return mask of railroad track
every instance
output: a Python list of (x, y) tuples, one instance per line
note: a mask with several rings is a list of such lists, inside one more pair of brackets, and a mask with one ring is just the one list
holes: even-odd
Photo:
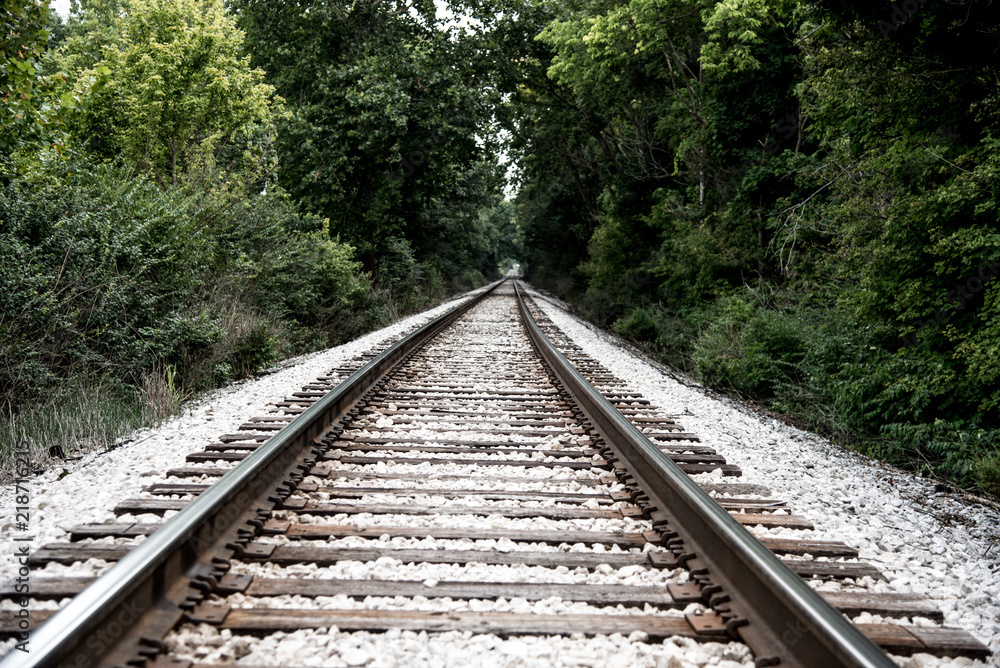
[[(75, 526), (67, 543), (45, 545), (30, 556), (32, 567), (98, 558), (118, 563), (101, 577), (32, 578), (32, 594), (39, 599), (70, 601), (32, 636), (32, 653), (10, 652), (2, 665), (214, 665), (250, 656), (258, 664), (304, 665), (317, 657), (363, 666), (365, 657), (341, 655), (335, 641), (352, 632), (456, 632), (509, 636), (622, 634), (639, 643), (681, 638), (719, 648), (733, 661), (786, 666), (894, 666), (883, 652), (985, 657), (989, 650), (963, 630), (943, 627), (941, 612), (921, 597), (864, 591), (881, 574), (844, 543), (810, 538), (811, 524), (761, 486), (739, 483), (739, 470), (583, 353), (507, 282), (352, 366), (334, 370), (198, 452), (140, 498), (120, 500), (117, 523)], [(801, 537), (755, 540), (743, 526), (777, 527), (806, 533)], [(817, 594), (806, 581), (841, 581), (843, 591)], [(846, 617), (873, 614), (881, 623), (852, 625)], [(0, 589), (2, 597), (20, 596), (13, 581)], [(16, 633), (16, 620), (7, 616), (0, 633)], [(722, 471), (725, 480), (703, 481), (712, 471)], [(52, 613), (35, 609), (33, 624)]]

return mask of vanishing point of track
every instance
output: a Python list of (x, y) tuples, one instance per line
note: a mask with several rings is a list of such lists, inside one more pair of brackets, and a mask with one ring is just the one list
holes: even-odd
[[(881, 576), (844, 543), (806, 538), (752, 538), (745, 525), (807, 531), (812, 525), (760, 486), (738, 483), (739, 470), (580, 351), (507, 280), (425, 325), (356, 367), (336, 369), (188, 459), (188, 465), (168, 472), (177, 482), (155, 484), (139, 499), (123, 499), (115, 511), (122, 519), (181, 511), (165, 522), (125, 521), (75, 527), (68, 543), (45, 545), (31, 556), (32, 566), (100, 558), (118, 562), (99, 578), (34, 578), (32, 594), (39, 599), (73, 599), (32, 634), (32, 653), (10, 652), (2, 666), (191, 665), (171, 655), (171, 636), (181, 624), (206, 624), (247, 637), (301, 629), (453, 631), (510, 635), (634, 634), (653, 640), (678, 636), (706, 642), (742, 641), (752, 649), (757, 665), (818, 666), (894, 666), (883, 651), (985, 657), (986, 648), (961, 629), (942, 627), (940, 611), (921, 597), (865, 592), (864, 584)], [(305, 577), (283, 569), (310, 563), (320, 570), (347, 562), (371, 563), (389, 558), (399, 572), (390, 578)], [(354, 601), (383, 597), (479, 602), (450, 611), (414, 604), (399, 610), (330, 605), (331, 596)], [(554, 598), (579, 604), (572, 613), (547, 614), (531, 606)], [(413, 577), (431, 564), (451, 564), (455, 579)], [(844, 591), (819, 595), (807, 580), (842, 580)], [(530, 582), (504, 580), (504, 568), (530, 567)], [(698, 482), (690, 476), (719, 470), (732, 482)], [(882, 622), (855, 626), (848, 619), (865, 611)], [(463, 576), (483, 564), (493, 579)], [(16, 632), (11, 619), (4, 619), (0, 633)], [(525, 601), (517, 610), (492, 602)], [(0, 595), (16, 596), (11, 582)]]

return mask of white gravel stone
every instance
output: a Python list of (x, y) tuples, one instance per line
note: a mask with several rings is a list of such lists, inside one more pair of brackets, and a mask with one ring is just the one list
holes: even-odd
[[(521, 636), (502, 638), (493, 635), (452, 632), (435, 634), (395, 631), (383, 633), (343, 633), (335, 628), (274, 634), (260, 639), (219, 632), (212, 627), (186, 625), (169, 638), (169, 647), (177, 656), (209, 663), (234, 663), (249, 665), (294, 665), (338, 667), (352, 665), (365, 665), (381, 668), (462, 668), (469, 666), (488, 668), (565, 668), (573, 667), (632, 668), (700, 668), (707, 665), (734, 668), (753, 665), (752, 658), (742, 644), (698, 643), (681, 638), (672, 639), (659, 643), (647, 643), (638, 633), (626, 638), (618, 634), (597, 637)], [(214, 634), (223, 640), (218, 645), (208, 645), (205, 641)], [(351, 664), (348, 660), (367, 660), (365, 664)]]
[(475, 582), (518, 582), (572, 584), (591, 584), (645, 586), (657, 586), (672, 582), (681, 582), (687, 579), (687, 571), (650, 569), (639, 566), (628, 566), (618, 569), (591, 572), (584, 568), (571, 569), (564, 566), (556, 568), (522, 565), (490, 565), (479, 563), (457, 564), (412, 564), (386, 555), (373, 562), (345, 561), (324, 568), (313, 564), (298, 564), (287, 566), (271, 564), (237, 563), (231, 572), (278, 579), (285, 578), (413, 581), (433, 582), (450, 581)]

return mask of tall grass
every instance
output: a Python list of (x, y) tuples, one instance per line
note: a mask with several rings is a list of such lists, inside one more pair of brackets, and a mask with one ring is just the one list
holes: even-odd
[(44, 396), (34, 407), (25, 407), (17, 414), (0, 417), (0, 471), (11, 471), (14, 451), (28, 446), (33, 466), (42, 467), (49, 461), (76, 456), (100, 449), (108, 450), (118, 441), (137, 429), (153, 425), (177, 411), (181, 397), (173, 386), (170, 368), (145, 375), (137, 389), (108, 378), (78, 380)]

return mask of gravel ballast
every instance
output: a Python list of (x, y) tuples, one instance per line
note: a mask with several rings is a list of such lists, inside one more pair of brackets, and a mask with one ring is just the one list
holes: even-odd
[[(933, 493), (934, 485), (879, 464), (670, 377), (610, 337), (574, 317), (560, 303), (535, 294), (536, 303), (577, 345), (711, 447), (744, 470), (743, 482), (766, 484), (795, 511), (816, 523), (809, 537), (847, 542), (885, 573), (888, 582), (868, 583), (870, 590), (924, 594), (939, 604), (949, 625), (965, 627), (996, 651), (1000, 648), (1000, 617), (997, 555), (983, 557), (1000, 523), (996, 511), (950, 495)], [(644, 635), (501, 637), (454, 632), (433, 634), (404, 631), (344, 633), (335, 628), (278, 633), (259, 639), (205, 625), (186, 624), (170, 634), (166, 643), (175, 655), (206, 663), (261, 665), (394, 666), (642, 666), (676, 668), (753, 665), (746, 647), (740, 644), (695, 643), (680, 638), (651, 643)], [(185, 407), (184, 414), (155, 429), (134, 434), (132, 441), (108, 453), (92, 453), (75, 462), (62, 463), (31, 479), (31, 547), (68, 540), (66, 528), (85, 523), (115, 521), (114, 505), (155, 483), (179, 481), (164, 474), (223, 433), (234, 433), (247, 418), (268, 412), (269, 405), (364, 352), (385, 347), (392, 339), (455, 304), (450, 302), (339, 347), (300, 358), (275, 373), (223, 389)], [(387, 557), (376, 562), (342, 562), (330, 567), (239, 564), (234, 571), (273, 576), (417, 581), (432, 589), (438, 581), (602, 583), (624, 585), (651, 585), (687, 575), (636, 567), (596, 570), (482, 565), (408, 564)], [(306, 511), (277, 511), (276, 515), (303, 524), (341, 522), (363, 527), (394, 526), (480, 527), (514, 529), (643, 531), (645, 521), (626, 519), (522, 519), (499, 516), (311, 515)], [(233, 603), (276, 607), (454, 611), (487, 610), (564, 614), (600, 612), (600, 607), (549, 599), (537, 602), (380, 597), (354, 601), (343, 597), (257, 599), (234, 594)], [(442, 490), (467, 488), (476, 466), (453, 464), (394, 464), (392, 456), (446, 459), (440, 455), (356, 450), (351, 453), (388, 461), (364, 465), (324, 462), (329, 477), (312, 479), (321, 485), (368, 487), (370, 479), (338, 479), (332, 471), (454, 475), (456, 480), (392, 481), (385, 486)], [(562, 546), (385, 537), (376, 540), (350, 537), (313, 543), (334, 547), (603, 551), (605, 546)], [(393, 416), (372, 415), (358, 424), (357, 435), (492, 441), (516, 445), (521, 437), (471, 433), (468, 423), (443, 421), (430, 431), (394, 423)], [(508, 482), (485, 482), (481, 489), (538, 490), (546, 479), (591, 479), (595, 474), (585, 470), (491, 466), (486, 475), (504, 477)], [(480, 498), (409, 497), (402, 491), (378, 498), (412, 505), (549, 507), (553, 502), (499, 503)], [(7, 555), (14, 554), (16, 529), (14, 489), (4, 488), (0, 520)], [(50, 564), (38, 576), (99, 574), (111, 565), (100, 560), (69, 566)], [(983, 665), (965, 659), (944, 661), (920, 655), (897, 662), (910, 668)], [(540, 454), (513, 453), (468, 454), (465, 459), (499, 461), (543, 458)], [(526, 437), (528, 441), (548, 441), (552, 448), (585, 449), (587, 439)], [(485, 319), (499, 329), (507, 315), (492, 305)], [(0, 561), (0, 578), (16, 576), (16, 560)], [(783, 536), (788, 530), (754, 527), (759, 536)], [(560, 489), (587, 492), (594, 488), (568, 480)], [(701, 482), (720, 482), (716, 473), (696, 476)], [(286, 543), (286, 536), (261, 537), (262, 542)], [(157, 515), (118, 518), (160, 522)], [(367, 498), (336, 501), (348, 506), (368, 502)], [(326, 502), (324, 492), (312, 492), (306, 498)], [(103, 539), (99, 542), (130, 544), (140, 540)], [(57, 602), (44, 602), (36, 608), (54, 608)], [(678, 614), (650, 609), (645, 614)], [(488, 332), (478, 346), (491, 344)], [(223, 460), (205, 466), (232, 466)], [(0, 609), (15, 609), (9, 600)]]
[[(589, 448), (590, 437), (572, 433), (573, 421), (541, 430), (537, 424), (520, 424), (522, 409), (498, 408), (509, 403), (503, 396), (531, 395), (551, 409), (557, 397), (538, 360), (524, 357), (528, 342), (520, 328), (510, 286), (503, 287), (506, 297), (483, 303), (418, 354), (385, 391), (386, 397), (365, 407), (343, 433), (344, 447), (330, 451), (325, 467), (328, 483), (340, 473), (401, 474), (415, 477), (411, 486), (447, 488), (448, 476), (456, 476), (452, 487), (521, 488), (554, 480), (606, 478), (608, 469), (589, 469), (592, 461), (600, 465), (605, 461), (594, 453), (572, 456), (582, 469), (559, 467), (555, 457), (537, 452), (461, 451), (457, 453), (366, 450), (365, 438), (457, 444), (463, 441), (511, 446), (524, 442), (581, 451)], [(290, 609), (301, 611), (386, 611), (406, 614), (518, 613), (537, 616), (598, 615), (673, 617), (702, 610), (700, 603), (678, 608), (659, 608), (651, 604), (606, 606), (552, 597), (531, 601), (516, 595), (516, 584), (596, 584), (626, 587), (685, 581), (688, 573), (634, 565), (616, 569), (605, 563), (591, 568), (491, 565), (474, 561), (447, 563), (448, 551), (460, 549), (497, 553), (528, 552), (622, 553), (601, 544), (534, 544), (503, 539), (488, 541), (392, 537), (387, 533), (376, 540), (352, 536), (307, 541), (324, 549), (358, 547), (381, 550), (383, 555), (373, 562), (341, 561), (331, 566), (236, 563), (237, 572), (268, 578), (287, 576), (367, 582), (405, 581), (419, 586), (420, 595), (351, 595), (226, 596), (224, 602), (235, 610)], [(169, 635), (166, 642), (176, 656), (195, 661), (237, 656), (241, 663), (311, 664), (320, 659), (324, 665), (423, 666), (523, 666), (618, 665), (624, 652), (632, 666), (744, 666), (750, 658), (745, 647), (737, 645), (690, 646), (686, 641), (651, 642), (642, 634), (588, 638), (582, 635), (500, 638), (487, 634), (415, 634), (392, 632), (377, 637), (377, 652), (344, 650), (373, 637), (364, 633), (339, 634), (335, 628), (272, 634), (248, 649), (244, 638), (190, 625)], [(508, 511), (555, 506), (550, 501), (491, 501), (474, 497), (423, 496), (412, 504), (453, 512), (471, 504), (482, 511), (471, 515), (431, 513), (394, 514), (406, 495), (394, 489), (347, 503), (337, 502), (341, 510), (330, 515), (288, 510), (272, 514), (295, 525), (342, 525), (379, 534), (380, 527), (437, 528), (557, 533), (624, 532), (638, 534), (651, 528), (647, 520), (607, 517), (553, 519), (538, 516), (514, 517), (489, 512), (494, 506)], [(454, 597), (437, 588), (459, 583), (474, 588), (477, 583), (509, 583), (515, 588), (506, 598)], [(402, 547), (436, 551), (445, 563), (422, 562), (406, 563), (390, 555)], [(472, 412), (492, 412), (501, 422), (473, 421), (447, 416), (447, 411)], [(424, 415), (394, 415), (395, 403), (409, 404), (417, 398), (422, 398)], [(302, 545), (291, 535), (260, 536), (259, 543)], [(326, 492), (304, 493), (304, 500), (326, 503)], [(363, 512), (367, 502), (386, 503), (380, 513)], [(554, 465), (533, 468), (515, 464), (545, 461)], [(362, 454), (369, 460), (363, 465), (348, 458)], [(472, 402), (478, 408), (456, 407), (455, 401)], [(405, 463), (413, 456), (431, 461)], [(605, 510), (621, 504), (605, 502)], [(612, 488), (604, 483), (590, 490)], [(327, 641), (335, 633), (336, 646)]]

